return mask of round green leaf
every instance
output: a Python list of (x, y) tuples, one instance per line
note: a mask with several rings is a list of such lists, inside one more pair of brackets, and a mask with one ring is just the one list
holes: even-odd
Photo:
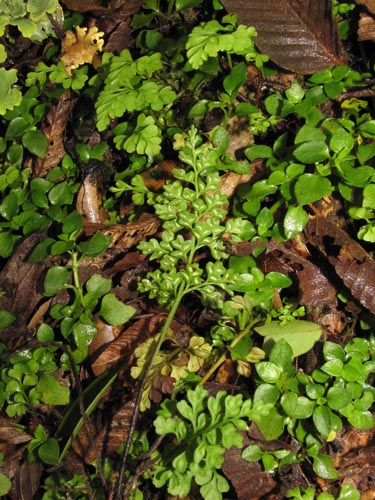
[(340, 431), (342, 427), (342, 423), (340, 418), (331, 411), (328, 407), (324, 406), (319, 406), (314, 409), (313, 415), (313, 421), (316, 428), (323, 438), (327, 438), (332, 432), (336, 432)]
[(99, 255), (107, 249), (110, 243), (111, 239), (98, 231), (88, 241), (82, 242), (77, 245), (77, 248), (83, 255), (91, 257), (95, 257)]
[(31, 130), (26, 132), (22, 136), (22, 142), (23, 146), (27, 149), (33, 154), (39, 157), (44, 157), (48, 146), (48, 142), (45, 136), (41, 131), (37, 130)]
[(12, 486), (12, 484), (8, 477), (6, 476), (2, 473), (0, 473), (0, 496), (5, 496), (10, 490)]
[(327, 455), (323, 454), (318, 454), (313, 460), (313, 469), (316, 474), (320, 477), (327, 479), (332, 479), (334, 480), (338, 478), (338, 473), (334, 468), (332, 463), (332, 459)]
[(342, 128), (337, 128), (333, 133), (329, 144), (331, 148), (334, 152), (339, 152), (344, 149), (351, 150), (354, 145), (354, 139), (351, 134)]
[(41, 401), (47, 404), (54, 405), (64, 405), (69, 403), (69, 391), (68, 387), (62, 386), (52, 375), (48, 374), (42, 374), (36, 387), (37, 391), (40, 393)]
[(312, 415), (315, 404), (315, 402), (303, 396), (299, 396), (295, 393), (289, 392), (282, 395), (280, 402), (282, 407), (287, 415), (293, 418), (298, 419), (306, 419)]
[(12, 314), (9, 312), (5, 310), (0, 310), (0, 330), (4, 329), (5, 328), (11, 324), (16, 320), (16, 317)]
[(302, 232), (306, 225), (309, 217), (306, 211), (300, 206), (296, 206), (294, 207), (289, 207), (285, 216), (283, 224), (285, 234), (286, 238), (290, 239), (296, 236)]
[(0, 233), (0, 257), (6, 258), (12, 255), (13, 249), (14, 246), (17, 240), (16, 236), (8, 232), (4, 232)]
[(297, 181), (295, 187), (295, 195), (298, 201), (301, 205), (305, 205), (320, 200), (324, 196), (329, 194), (332, 190), (331, 183), (328, 178), (321, 176), (317, 174), (311, 174), (305, 173), (300, 176)]
[(54, 332), (52, 328), (48, 325), (46, 323), (42, 323), (38, 328), (37, 333), (37, 339), (41, 342), (50, 342), (54, 340)]
[(136, 313), (136, 310), (132, 307), (124, 304), (118, 300), (114, 294), (110, 293), (103, 297), (99, 313), (103, 318), (107, 322), (112, 325), (117, 326), (125, 323), (130, 320), (132, 316)]
[(59, 460), (59, 455), (60, 453), (58, 441), (54, 438), (48, 438), (46, 442), (41, 445), (38, 449), (38, 454), (41, 461), (49, 465), (54, 465), (58, 464)]
[(307, 164), (321, 162), (329, 158), (329, 149), (326, 143), (322, 141), (310, 141), (300, 144), (294, 151), (294, 155), (296, 159), (302, 163)]
[(54, 296), (64, 288), (68, 280), (69, 276), (69, 272), (67, 268), (62, 266), (54, 266), (48, 270), (45, 278), (44, 287), (44, 295), (49, 296)]

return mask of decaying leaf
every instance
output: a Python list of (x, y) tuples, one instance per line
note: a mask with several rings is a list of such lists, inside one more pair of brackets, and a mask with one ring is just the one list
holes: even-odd
[(364, 5), (368, 10), (370, 12), (374, 14), (375, 14), (375, 0), (355, 0), (355, 4), (356, 3), (359, 5)]
[(35, 165), (34, 172), (36, 177), (44, 177), (50, 169), (58, 165), (64, 156), (65, 155), (64, 140), (64, 136), (69, 116), (69, 111), (71, 102), (70, 97), (70, 91), (66, 90), (59, 98), (57, 105), (53, 105), (49, 110), (46, 117), (45, 122), (42, 127), (42, 131), (46, 137), (48, 145), (46, 153), (44, 158), (38, 158)]
[[(164, 317), (161, 315), (141, 318), (128, 328), (115, 339), (107, 344), (102, 348), (95, 352), (90, 345), (90, 355), (92, 362), (92, 369), (95, 375), (97, 376), (115, 365), (122, 360), (126, 360), (126, 366), (130, 366), (134, 358), (134, 350), (136, 346), (157, 333), (160, 328), (160, 320)], [(94, 348), (98, 345), (95, 343)]]
[(375, 41), (375, 21), (374, 17), (365, 13), (361, 13), (358, 23), (358, 32), (357, 30), (358, 37), (358, 41), (361, 42), (369, 40)]
[(264, 272), (280, 272), (288, 276), (294, 281), (298, 282), (299, 295), (298, 302), (307, 307), (308, 313), (306, 318), (320, 324), (331, 334), (336, 334), (341, 333), (345, 323), (343, 313), (338, 308), (337, 290), (334, 285), (322, 271), (322, 270), (294, 247), (293, 242), (289, 243), (280, 243), (272, 239), (267, 245), (265, 254), (259, 262)]
[[(267, 498), (267, 494), (271, 492), (276, 487), (276, 483), (272, 478), (270, 474), (262, 470), (261, 465), (257, 462), (251, 462), (244, 460), (241, 456), (242, 450), (233, 447), (224, 452), (224, 461), (222, 469), (227, 479), (231, 481), (235, 489), (239, 500), (258, 500), (261, 498)], [(251, 483), (251, 488), (248, 487)]]
[(104, 42), (103, 37), (105, 32), (99, 32), (97, 27), (93, 26), (88, 29), (77, 26), (75, 35), (72, 31), (67, 31), (65, 38), (62, 43), (62, 55), (61, 59), (67, 72), (71, 74), (72, 70), (86, 63), (93, 63), (94, 58), (98, 52), (102, 51)]
[(375, 315), (375, 262), (359, 243), (354, 240), (341, 228), (324, 217), (313, 217), (308, 223), (305, 229), (305, 234), (310, 244), (315, 245), (334, 267), (337, 274), (342, 280), (344, 284), (351, 292), (354, 297), (360, 301), (362, 305)]
[(103, 221), (101, 216), (102, 192), (102, 179), (98, 176), (94, 174), (87, 175), (82, 183), (77, 195), (76, 206), (77, 212), (84, 216), (85, 220), (90, 223), (102, 223)]
[(46, 232), (40, 231), (29, 236), (19, 244), (12, 256), (0, 273), (1, 290), (5, 293), (0, 298), (0, 308), (9, 311), (16, 317), (16, 321), (8, 327), (2, 330), (0, 334), (0, 340), (3, 342), (12, 337), (16, 337), (19, 335), (25, 336), (27, 332), (27, 327), (28, 321), (42, 297), (42, 290), (40, 287), (39, 279), (48, 263), (46, 261), (42, 264), (28, 262), (28, 257), (34, 247), (44, 239)]
[(254, 41), (261, 51), (282, 68), (301, 74), (309, 74), (326, 69), (334, 65), (344, 64), (343, 51), (338, 34), (337, 26), (332, 14), (332, 5), (331, 0), (280, 0), (276, 2), (272, 0), (221, 0), (228, 13), (238, 14), (238, 22), (244, 24), (255, 27), (258, 35)]

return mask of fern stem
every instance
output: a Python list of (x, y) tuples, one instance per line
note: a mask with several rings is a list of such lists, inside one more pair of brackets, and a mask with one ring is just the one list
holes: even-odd
[(115, 495), (115, 500), (121, 500), (123, 497), (123, 493), (125, 486), (123, 482), (127, 460), (129, 453), (140, 411), (140, 404), (147, 379), (154, 362), (155, 358), (159, 351), (182, 300), (189, 288), (183, 282), (177, 290), (176, 296), (159, 336), (158, 340), (150, 350), (151, 354), (143, 373), (134, 408), (130, 424), (129, 431), (126, 442), (124, 454), (122, 458), (121, 466), (117, 486), (117, 492)]

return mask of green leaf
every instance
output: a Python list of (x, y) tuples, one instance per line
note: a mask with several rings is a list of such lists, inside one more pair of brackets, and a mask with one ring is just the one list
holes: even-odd
[(48, 438), (46, 442), (41, 445), (38, 449), (38, 454), (40, 459), (45, 463), (49, 465), (54, 465), (58, 464), (59, 460), (59, 455), (60, 453), (58, 441), (54, 438)]
[(17, 89), (12, 86), (17, 82), (17, 71), (14, 69), (7, 70), (4, 68), (0, 68), (0, 115), (4, 115), (7, 110), (13, 110), (14, 107), (20, 105), (22, 98), (22, 93)]
[(9, 312), (5, 310), (0, 310), (0, 331), (13, 323), (16, 319), (16, 317), (12, 314)]
[(321, 478), (334, 480), (338, 479), (338, 472), (334, 468), (332, 463), (332, 459), (327, 455), (323, 454), (317, 454), (317, 456), (313, 458), (313, 469), (316, 474)]
[(331, 182), (328, 178), (321, 176), (317, 174), (313, 174), (305, 173), (300, 176), (297, 181), (295, 187), (295, 195), (298, 201), (302, 205), (310, 204), (320, 199), (329, 194), (332, 190)]
[(13, 249), (14, 246), (17, 240), (16, 236), (9, 232), (4, 232), (0, 233), (0, 257), (7, 258), (12, 255)]
[(45, 136), (41, 131), (37, 130), (31, 130), (26, 132), (22, 136), (22, 143), (25, 148), (30, 152), (35, 155), (42, 158), (44, 157), (48, 146), (47, 140)]
[(4, 474), (0, 472), (0, 496), (5, 496), (10, 490), (12, 486), (12, 484), (8, 477), (4, 475)]
[(280, 401), (282, 407), (286, 414), (291, 417), (297, 419), (306, 419), (312, 415), (315, 404), (315, 402), (303, 396), (299, 396), (293, 392), (289, 392), (283, 394)]
[(284, 325), (282, 325), (277, 321), (272, 321), (262, 326), (254, 328), (259, 335), (266, 337), (265, 339), (263, 348), (265, 349), (267, 344), (271, 343), (271, 345), (280, 339), (284, 339), (292, 347), (294, 357), (304, 354), (309, 351), (322, 335), (322, 327), (315, 323), (303, 320), (295, 320)]
[(121, 325), (128, 322), (133, 316), (136, 312), (136, 309), (131, 306), (126, 305), (119, 301), (113, 293), (109, 293), (103, 297), (99, 313), (105, 321), (114, 326)]
[(308, 213), (300, 206), (292, 206), (294, 207), (289, 207), (284, 218), (283, 225), (286, 238), (290, 239), (296, 236), (302, 232), (306, 225), (308, 221), (309, 217)]
[(230, 73), (225, 77), (223, 82), (223, 86), (226, 92), (232, 97), (236, 96), (241, 86), (244, 84), (247, 79), (247, 66), (243, 61), (233, 67)]
[(329, 149), (326, 143), (322, 141), (311, 141), (300, 144), (294, 151), (293, 154), (297, 160), (304, 164), (319, 163), (329, 158)]
[(87, 241), (79, 243), (77, 246), (78, 251), (79, 251), (84, 255), (92, 258), (97, 256), (104, 252), (108, 247), (111, 241), (110, 237), (104, 235), (98, 231)]
[(41, 401), (47, 404), (52, 405), (65, 405), (69, 403), (70, 396), (69, 392), (69, 388), (61, 385), (52, 375), (46, 374), (42, 374), (36, 387), (37, 391), (40, 393)]
[(60, 291), (64, 289), (69, 277), (69, 272), (67, 268), (62, 266), (54, 266), (48, 270), (45, 278), (44, 285), (44, 296), (53, 296), (60, 292)]
[(340, 431), (342, 427), (342, 423), (340, 418), (331, 411), (328, 407), (324, 406), (319, 406), (314, 409), (313, 416), (313, 421), (316, 428), (323, 438), (327, 439), (332, 433), (336, 433)]
[(37, 333), (37, 338), (39, 342), (50, 342), (54, 340), (54, 332), (52, 328), (48, 325), (46, 323), (42, 323), (38, 328)]

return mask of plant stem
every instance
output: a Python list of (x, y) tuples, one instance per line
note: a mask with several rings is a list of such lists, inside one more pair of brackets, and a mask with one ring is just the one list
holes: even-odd
[(140, 410), (140, 405), (145, 385), (156, 356), (159, 351), (169, 329), (173, 319), (182, 300), (188, 289), (186, 284), (182, 283), (177, 291), (175, 299), (170, 310), (167, 318), (160, 333), (159, 338), (152, 350), (151, 354), (143, 373), (134, 408), (130, 424), (129, 432), (127, 437), (124, 454), (122, 460), (117, 486), (117, 492), (115, 495), (115, 500), (122, 500), (125, 486), (123, 482), (126, 464), (134, 434)]

